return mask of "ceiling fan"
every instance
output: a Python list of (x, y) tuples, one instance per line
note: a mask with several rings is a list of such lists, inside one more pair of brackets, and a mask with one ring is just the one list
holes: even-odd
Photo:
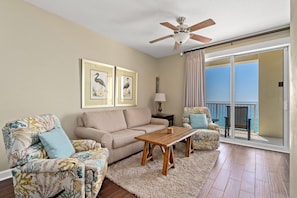
[(192, 32), (215, 24), (215, 23), (212, 19), (208, 19), (204, 21), (198, 23), (189, 27), (184, 22), (186, 18), (184, 17), (178, 17), (176, 20), (179, 25), (175, 26), (168, 22), (164, 22), (160, 23), (162, 25), (174, 31), (174, 34), (168, 35), (151, 41), (148, 43), (154, 43), (162, 40), (165, 39), (173, 37), (175, 41), (174, 50), (175, 50), (179, 49), (180, 45), (186, 42), (188, 39), (192, 39), (203, 43), (207, 43), (211, 41), (212, 39), (196, 34), (192, 33)]

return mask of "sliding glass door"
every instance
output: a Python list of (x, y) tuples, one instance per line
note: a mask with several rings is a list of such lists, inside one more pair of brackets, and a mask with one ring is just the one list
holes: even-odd
[(206, 63), (206, 103), (210, 110), (214, 121), (221, 127), (221, 139), (227, 141), (234, 141), (245, 144), (251, 144), (281, 147), (288, 146), (287, 111), (284, 106), (287, 97), (286, 82), (285, 78), (286, 74), (287, 55), (286, 48), (239, 55), (232, 55), (227, 57), (209, 60)]

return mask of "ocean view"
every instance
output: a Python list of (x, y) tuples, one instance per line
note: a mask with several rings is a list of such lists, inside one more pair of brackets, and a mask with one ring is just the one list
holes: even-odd
[(206, 84), (206, 106), (210, 109), (213, 119), (218, 119), (217, 123), (220, 127), (225, 128), (225, 118), (227, 115), (227, 106), (230, 106), (231, 88), (234, 87), (233, 93), (234, 91), (235, 106), (244, 106), (248, 107), (248, 118), (251, 119), (251, 132), (259, 132), (258, 98), (258, 61), (253, 61), (251, 62), (247, 62), (240, 64), (239, 63), (235, 64), (234, 73), (233, 86), (231, 86), (231, 65), (226, 65), (211, 67), (206, 68), (205, 72)]

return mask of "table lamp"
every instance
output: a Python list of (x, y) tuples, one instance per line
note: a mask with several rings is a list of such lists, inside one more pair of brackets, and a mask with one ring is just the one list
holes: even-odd
[(156, 93), (155, 96), (154, 101), (159, 103), (158, 104), (157, 114), (162, 114), (162, 102), (165, 102), (166, 100), (166, 98), (165, 93)]

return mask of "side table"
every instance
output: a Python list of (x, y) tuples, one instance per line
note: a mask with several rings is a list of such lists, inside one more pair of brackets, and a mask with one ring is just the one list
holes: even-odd
[(172, 114), (153, 114), (152, 117), (155, 118), (167, 119), (169, 122), (169, 126), (173, 126), (174, 124), (174, 115)]

